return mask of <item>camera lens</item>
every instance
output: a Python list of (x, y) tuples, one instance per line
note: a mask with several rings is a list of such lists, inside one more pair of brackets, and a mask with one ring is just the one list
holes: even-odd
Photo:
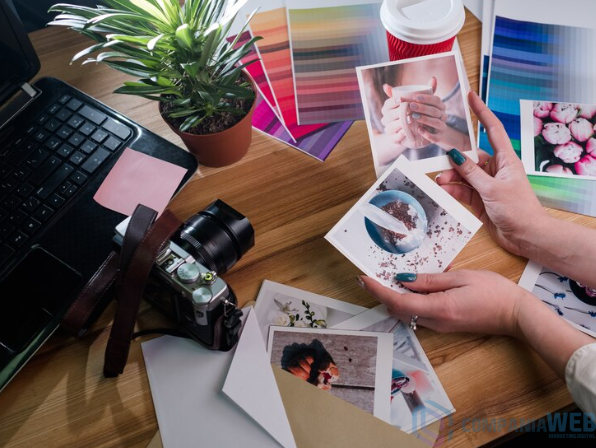
[(228, 271), (248, 250), (254, 246), (254, 229), (247, 218), (221, 200), (215, 200), (212, 204), (186, 221), (179, 232), (174, 238), (175, 242), (194, 257), (198, 261), (205, 266), (221, 275)]

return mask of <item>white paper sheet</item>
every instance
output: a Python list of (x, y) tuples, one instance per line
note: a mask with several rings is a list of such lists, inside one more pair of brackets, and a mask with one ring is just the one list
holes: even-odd
[(271, 366), (254, 309), (248, 315), (231, 365), (223, 387), (223, 392), (264, 428), (285, 448), (295, 448), (296, 446), (290, 426)]
[(237, 448), (279, 448), (279, 444), (261, 427), (221, 391), (227, 373), (234, 355), (234, 350), (226, 353), (209, 351), (192, 340), (169, 336), (165, 336), (141, 343), (152, 393), (153, 400), (164, 448), (193, 448), (200, 447)]
[(478, 19), (482, 21), (483, 5), (486, 1), (487, 0), (463, 0), (464, 6), (472, 12)]

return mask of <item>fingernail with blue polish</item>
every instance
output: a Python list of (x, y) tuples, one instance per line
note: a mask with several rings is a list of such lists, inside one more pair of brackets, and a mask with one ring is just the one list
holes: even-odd
[(413, 273), (399, 273), (395, 275), (395, 279), (399, 282), (412, 282), (416, 281), (417, 277), (417, 274)]
[(454, 148), (447, 152), (447, 153), (454, 163), (459, 166), (463, 164), (466, 160), (464, 155), (456, 149)]
[(417, 119), (419, 119), (421, 117), (420, 114), (416, 113), (412, 113), (412, 118)]
[(418, 110), (418, 105), (415, 103), (410, 103), (410, 109), (413, 110)]

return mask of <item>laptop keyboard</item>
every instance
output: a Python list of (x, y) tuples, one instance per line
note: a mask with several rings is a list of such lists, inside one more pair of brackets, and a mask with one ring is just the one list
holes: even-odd
[(64, 95), (25, 127), (23, 135), (11, 135), (8, 144), (0, 144), (0, 263), (14, 253), (47, 224), (51, 219), (89, 180), (101, 165), (119, 150), (132, 134), (132, 129), (116, 121), (97, 109), (70, 95)]

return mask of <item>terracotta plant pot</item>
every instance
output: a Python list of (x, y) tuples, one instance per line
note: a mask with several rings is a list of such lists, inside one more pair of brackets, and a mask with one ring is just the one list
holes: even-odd
[[(197, 159), (200, 164), (211, 167), (221, 167), (230, 165), (238, 161), (245, 156), (250, 146), (252, 139), (252, 118), (256, 104), (256, 97), (251, 108), (243, 119), (227, 130), (211, 134), (197, 135), (181, 131), (162, 116), (168, 125), (182, 140), (187, 148)], [(256, 86), (251, 76), (245, 74), (250, 81), (256, 96)], [(160, 116), (162, 109), (162, 103), (159, 104)]]

